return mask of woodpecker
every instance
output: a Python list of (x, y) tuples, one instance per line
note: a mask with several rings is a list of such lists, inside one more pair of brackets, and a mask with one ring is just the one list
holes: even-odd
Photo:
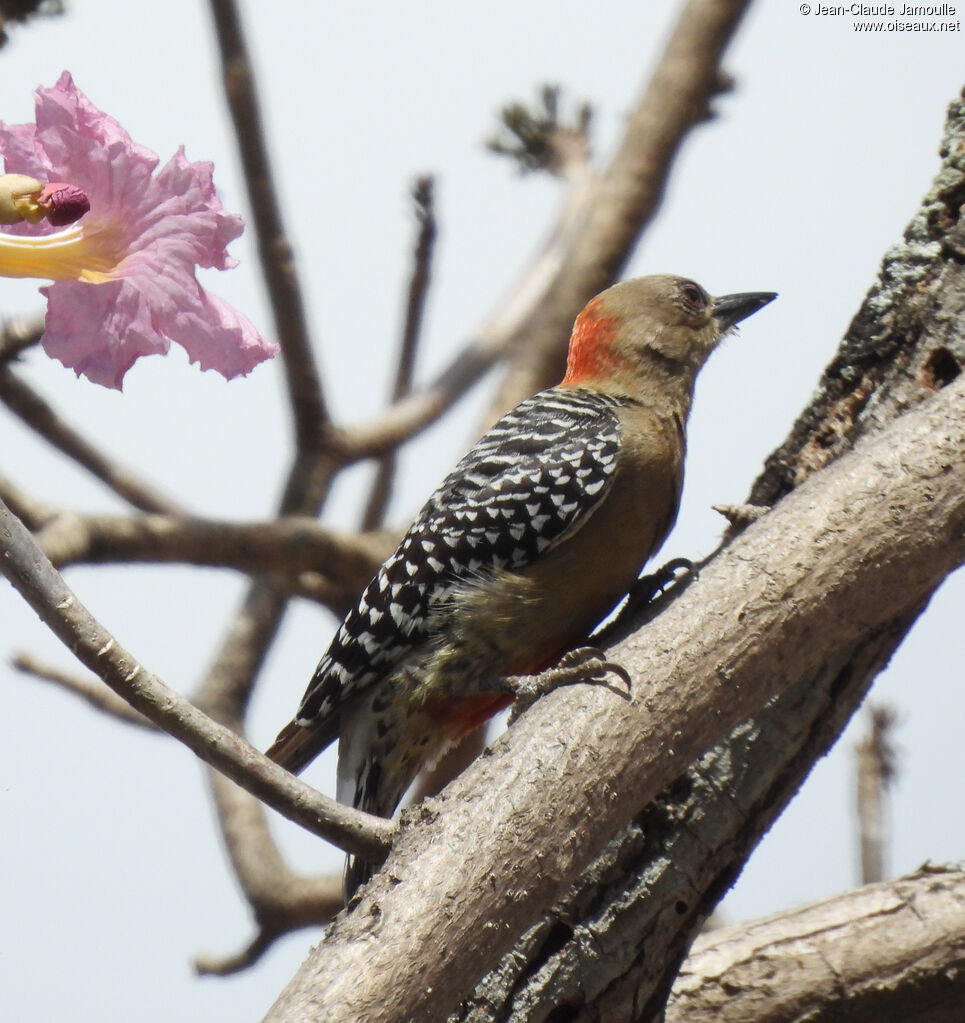
[[(564, 658), (627, 594), (647, 560), (659, 549), (676, 518), (683, 479), (685, 431), (697, 373), (726, 332), (776, 297), (763, 291), (713, 298), (695, 282), (668, 274), (620, 282), (591, 300), (575, 320), (563, 382), (523, 402), (494, 425), (444, 479), (342, 623), (311, 679), (294, 720), (282, 730), (267, 755), (297, 773), (338, 737), (337, 799), (373, 814), (390, 817), (416, 775), (452, 744), (525, 692), (533, 693), (555, 684), (551, 666), (563, 660), (555, 675), (567, 682), (612, 668), (591, 648)], [(371, 865), (355, 859), (346, 870), (346, 898), (372, 873)], [(549, 684), (533, 689), (533, 676), (542, 672)]]

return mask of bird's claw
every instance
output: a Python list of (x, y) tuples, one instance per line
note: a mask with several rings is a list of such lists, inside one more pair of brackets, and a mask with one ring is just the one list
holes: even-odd
[(510, 716), (510, 724), (540, 697), (561, 686), (577, 683), (602, 684), (612, 688), (606, 680), (613, 674), (626, 685), (626, 698), (630, 696), (633, 681), (623, 666), (607, 659), (605, 653), (598, 648), (586, 646), (573, 649), (565, 654), (554, 667), (536, 675), (514, 676), (506, 679), (507, 686), (515, 699), (513, 710)]
[[(699, 576), (699, 571), (691, 560), (681, 557), (670, 560), (653, 573), (639, 577), (631, 589), (631, 600), (636, 608), (644, 607), (660, 596), (671, 586), (678, 583), (679, 579), (689, 575), (695, 581)], [(684, 576), (678, 576), (678, 572), (682, 572)]]
[[(596, 647), (584, 646), (569, 651), (560, 660), (553, 671), (575, 671), (573, 681), (592, 683), (604, 683), (608, 675), (615, 675), (623, 681), (629, 694), (632, 687), (631, 677), (623, 666), (607, 659), (605, 653)], [(565, 680), (557, 684), (566, 684)]]

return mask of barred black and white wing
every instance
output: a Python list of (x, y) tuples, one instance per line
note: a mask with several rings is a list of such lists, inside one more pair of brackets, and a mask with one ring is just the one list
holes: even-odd
[(456, 466), (428, 501), (394, 553), (384, 563), (338, 631), (311, 680), (294, 722), (280, 736), (268, 754), (290, 769), (299, 770), (338, 735), (338, 709), (364, 689), (386, 676), (412, 649), (426, 639), (426, 625), (433, 607), (461, 582), (482, 577), (495, 570), (521, 570), (582, 526), (606, 493), (615, 473), (620, 441), (617, 399), (583, 389), (554, 388), (526, 401), (498, 421)]

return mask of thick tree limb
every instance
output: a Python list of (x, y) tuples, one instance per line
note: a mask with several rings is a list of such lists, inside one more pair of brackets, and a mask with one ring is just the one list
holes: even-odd
[[(796, 791), (815, 758), (835, 739), (854, 708), (854, 682), (872, 676), (882, 663), (877, 649), (836, 652), (829, 660), (832, 668), (803, 674), (749, 722), (743, 723), (649, 804), (610, 844), (559, 903), (515, 945), (451, 1019), (476, 1023), (496, 1018), (517, 1022), (549, 1019), (555, 1006), (569, 1005), (574, 1020), (655, 1020), (694, 934), (736, 877), (747, 855)], [(887, 624), (878, 633), (897, 640)]]
[(340, 806), (272, 763), (240, 737), (207, 716), (141, 666), (85, 609), (37, 546), (26, 527), (0, 501), (0, 567), (12, 584), (75, 656), (118, 694), (157, 726), (180, 740), (204, 761), (219, 770), (287, 818), (349, 851), (381, 857), (391, 842), (394, 826), (389, 822)]
[(833, 1023), (840, 1020), (868, 1020), (877, 1023), (959, 1023), (965, 1003), (965, 872), (930, 868), (896, 882), (875, 884), (762, 920), (710, 932), (698, 939), (675, 984), (667, 1010), (666, 1023), (745, 1023), (750, 1020), (772, 1023)]
[[(793, 680), (815, 670), (827, 654), (883, 627), (933, 589), (965, 556), (965, 382), (959, 381), (800, 488), (725, 550), (659, 619), (609, 652), (638, 678), (632, 706), (588, 686), (552, 694), (536, 705), (496, 746), (432, 804), (405, 822), (391, 857), (348, 916), (340, 917), (266, 1018), (277, 1022), (323, 1007), (326, 1019), (441, 1019), (454, 1010), (471, 986), (570, 886), (604, 845), (695, 758)], [(367, 939), (377, 919), (378, 941)]]

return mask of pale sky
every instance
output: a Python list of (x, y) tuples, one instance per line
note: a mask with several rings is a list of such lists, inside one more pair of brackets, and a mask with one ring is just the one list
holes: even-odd
[[(347, 422), (375, 413), (386, 393), (413, 233), (407, 190), (418, 173), (437, 173), (440, 237), (419, 374), (426, 379), (493, 309), (551, 222), (560, 191), (550, 180), (521, 178), (482, 148), (500, 106), (551, 82), (594, 104), (597, 153), (607, 155), (680, 6), (667, 0), (590, 6), (570, 0), (493, 0), (476, 14), (456, 3), (244, 3), (277, 171), (332, 407)], [(712, 549), (723, 524), (710, 505), (738, 501), (809, 396), (888, 248), (900, 236), (936, 171), (945, 107), (965, 82), (963, 33), (858, 33), (851, 18), (800, 14), (799, 4), (770, 1), (753, 7), (725, 60), (737, 91), (716, 101), (718, 118), (685, 143), (658, 221), (638, 249), (628, 275), (675, 271), (695, 278), (712, 292), (775, 290), (781, 297), (716, 354), (698, 386), (682, 515), (661, 556), (699, 557)], [(198, 764), (186, 749), (106, 720), (55, 689), (16, 674), (6, 664), (7, 653), (23, 648), (69, 669), (72, 660), (7, 586), (0, 585), (0, 684), (8, 710), (0, 719), (0, 1012), (11, 1021), (258, 1020), (319, 935), (305, 930), (282, 941), (253, 969), (233, 979), (196, 979), (189, 962), (197, 952), (230, 954), (249, 940), (253, 926), (225, 866)], [(230, 384), (190, 367), (182, 354), (140, 361), (119, 395), (81, 380), (39, 352), (31, 352), (23, 372), (70, 420), (198, 513), (236, 520), (266, 515), (275, 503), (290, 441), (277, 364)], [(89, 97), (165, 160), (183, 143), (191, 160), (211, 160), (225, 206), (248, 215), (223, 105), (206, 5), (180, 0), (127, 4), (73, 0), (68, 15), (17, 30), (0, 57), (3, 121), (32, 119), (32, 90), (68, 69)], [(950, 580), (875, 688), (875, 699), (895, 702), (901, 714), (901, 775), (894, 797), (894, 872), (965, 857), (965, 794), (960, 749), (963, 579)], [(67, 581), (140, 661), (188, 694), (218, 645), (243, 587), (233, 574), (187, 569), (73, 569)], [(755, 856), (723, 908), (731, 922), (847, 888), (856, 882), (852, 730), (820, 765)], [(290, 715), (336, 624), (315, 607), (297, 605), (267, 666), (251, 720), (251, 738), (263, 748)], [(111, 495), (0, 412), (0, 470), (37, 499), (86, 510), (122, 510)], [(486, 395), (480, 387), (465, 408), (407, 453), (392, 516), (402, 526), (467, 445)], [(242, 266), (205, 282), (271, 335), (250, 236), (231, 246)], [(341, 855), (280, 821), (276, 833), (301, 869), (339, 869)], [(368, 474), (355, 473), (339, 483), (327, 522), (353, 527)], [(0, 282), (0, 315), (39, 310), (35, 282)], [(305, 777), (331, 792), (333, 758), (327, 754)]]

